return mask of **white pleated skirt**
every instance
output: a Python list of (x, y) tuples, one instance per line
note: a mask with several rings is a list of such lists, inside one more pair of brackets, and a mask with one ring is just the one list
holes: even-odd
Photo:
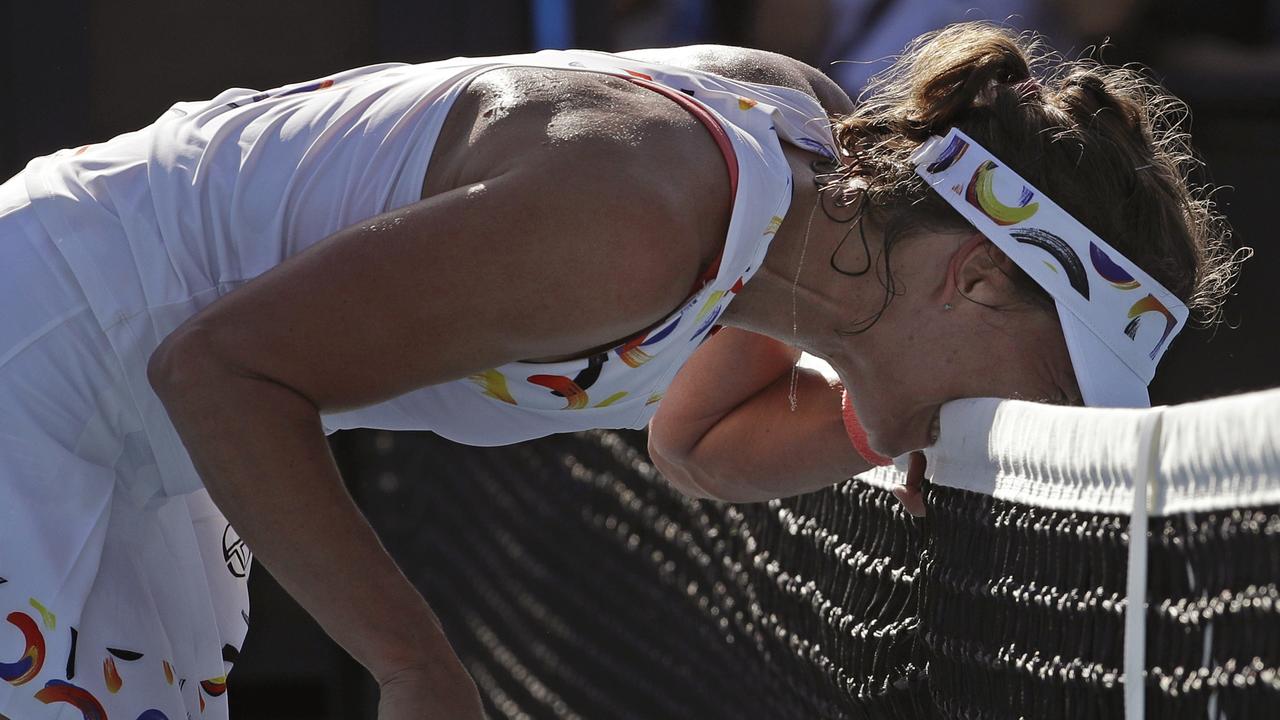
[(20, 175), (0, 186), (0, 681), (0, 718), (31, 720), (108, 717), (114, 720), (227, 719), (227, 678), (247, 631), (249, 553), (204, 491), (140, 503), (124, 491), (135, 472), (155, 472), (152, 451), (124, 383), (122, 370), (74, 277), (33, 212)]

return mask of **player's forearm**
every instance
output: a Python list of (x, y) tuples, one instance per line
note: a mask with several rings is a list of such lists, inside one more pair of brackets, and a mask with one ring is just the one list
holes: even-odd
[(345, 489), (323, 433), (318, 411), (308, 400), (281, 384), (203, 368), (172, 374), (154, 383), (211, 497), (268, 570), (341, 646), (380, 680), (406, 666), (438, 659), (443, 667), (457, 662), (425, 601), (395, 565)]
[(807, 493), (836, 483), (870, 469), (870, 464), (859, 455), (850, 442), (842, 421), (840, 385), (833, 385), (818, 372), (800, 367), (797, 382), (797, 410), (792, 413), (789, 403), (790, 372), (785, 373), (723, 417), (705, 433), (689, 453), (678, 461), (679, 469), (712, 496), (736, 502), (752, 502)]

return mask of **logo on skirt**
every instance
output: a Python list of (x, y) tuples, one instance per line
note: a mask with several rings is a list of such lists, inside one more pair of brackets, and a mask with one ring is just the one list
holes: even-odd
[(247, 576), (252, 559), (252, 553), (245, 543), (241, 539), (229, 523), (224, 530), (222, 545), (224, 559), (229, 570), (234, 576), (242, 578)]

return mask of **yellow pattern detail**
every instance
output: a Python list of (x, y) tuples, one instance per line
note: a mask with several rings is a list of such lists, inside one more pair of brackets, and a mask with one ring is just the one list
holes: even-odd
[(106, 688), (110, 693), (115, 694), (122, 688), (122, 679), (119, 674), (113, 658), (107, 657), (103, 663), (104, 684)]
[(28, 599), (31, 606), (38, 611), (46, 628), (51, 630), (55, 628), (56, 624), (56, 615), (43, 606), (42, 604), (33, 597)]
[(506, 378), (502, 373), (495, 369), (489, 369), (482, 372), (469, 375), (468, 379), (480, 386), (484, 395), (514, 405), (519, 405), (509, 391)]
[(652, 404), (659, 401), (664, 397), (664, 393), (659, 393), (655, 392), (650, 396), (646, 402), (646, 405)]
[(783, 220), (783, 217), (774, 215), (771, 219), (764, 232), (763, 235), (767, 235), (776, 234)]
[(695, 323), (701, 321), (719, 301), (726, 293), (722, 290), (717, 290), (708, 297), (695, 319)]
[(629, 394), (627, 391), (620, 391), (615, 393), (604, 400), (593, 406), (597, 408), (609, 406)]
[(653, 359), (653, 356), (637, 346), (619, 355), (620, 359), (627, 365), (632, 368), (638, 367)]
[(739, 108), (744, 111), (749, 110), (757, 105), (757, 101), (755, 100), (739, 96), (738, 101)]

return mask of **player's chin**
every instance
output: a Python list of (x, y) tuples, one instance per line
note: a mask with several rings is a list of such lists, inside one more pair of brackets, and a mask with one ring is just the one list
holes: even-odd
[(887, 424), (873, 422), (864, 422), (864, 427), (867, 432), (867, 441), (871, 449), (880, 455), (889, 458), (894, 458), (916, 448), (906, 440), (900, 428)]
[(938, 431), (938, 412), (936, 408), (929, 408), (905, 416), (901, 414), (894, 418), (879, 422), (864, 423), (870, 447), (881, 455), (891, 458), (895, 458), (913, 451), (928, 447), (936, 442)]

